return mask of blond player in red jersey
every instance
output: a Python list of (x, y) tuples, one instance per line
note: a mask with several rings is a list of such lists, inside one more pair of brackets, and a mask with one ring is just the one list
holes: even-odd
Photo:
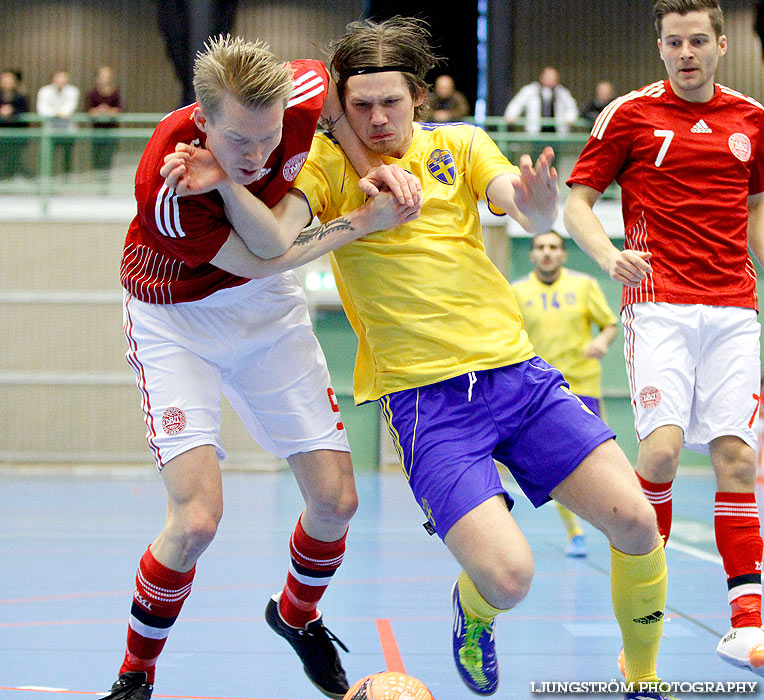
[[(322, 62), (306, 60), (283, 64), (262, 44), (220, 36), (195, 61), (194, 82), (198, 102), (167, 115), (157, 127), (138, 165), (135, 188), (138, 211), (126, 237), (121, 270), (124, 326), (128, 344), (127, 359), (135, 373), (147, 425), (147, 438), (169, 497), (165, 527), (140, 559), (130, 613), (125, 656), (108, 700), (150, 700), (157, 659), (191, 589), (197, 560), (214, 538), (222, 513), (220, 398), (224, 392), (254, 438), (268, 451), (288, 460), (306, 503), (290, 540), (290, 561), (285, 588), (267, 601), (266, 622), (296, 650), (308, 677), (327, 697), (342, 698), (349, 687), (333, 641), (316, 606), (343, 557), (348, 523), (356, 508), (357, 499), (348, 445), (321, 348), (313, 333), (303, 290), (292, 273), (279, 273), (255, 281), (239, 274), (240, 258), (253, 253), (268, 259), (282, 255), (296, 240), (283, 234), (269, 210), (290, 188), (307, 157), (320, 114), (331, 121), (339, 112), (325, 106), (331, 83)], [(405, 223), (418, 215), (417, 196), (409, 177), (382, 169), (364, 186), (369, 194), (383, 181), (399, 192), (402, 202), (385, 191), (343, 218), (303, 232), (284, 258), (284, 271), (343, 242), (342, 236), (363, 234)], [(353, 131), (341, 123), (334, 134), (346, 143)], [(200, 179), (193, 163), (214, 162)]]
[[(565, 223), (572, 236), (611, 278), (624, 284), (622, 303), (626, 361), (639, 446), (637, 470), (643, 489), (656, 509), (661, 534), (668, 539), (671, 522), (671, 489), (683, 446), (710, 454), (717, 485), (714, 522), (717, 546), (724, 564), (732, 626), (716, 647), (720, 658), (764, 677), (764, 632), (761, 628), (761, 571), (762, 543), (754, 494), (756, 463), (754, 422), (758, 408), (760, 327), (757, 318), (756, 276), (747, 248), (764, 261), (764, 108), (758, 102), (713, 81), (718, 63), (727, 50), (722, 11), (716, 0), (661, 0), (653, 5), (659, 50), (669, 77), (614, 100), (600, 115), (570, 177), (571, 192), (565, 207)], [(623, 251), (612, 245), (592, 207), (613, 179), (620, 183), (626, 238)]]

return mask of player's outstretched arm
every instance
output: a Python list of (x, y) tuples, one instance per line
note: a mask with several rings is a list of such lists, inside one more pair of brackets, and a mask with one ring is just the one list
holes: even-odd
[(548, 231), (552, 227), (557, 215), (557, 172), (551, 165), (554, 155), (553, 150), (548, 146), (539, 157), (535, 165), (529, 156), (523, 155), (520, 160), (520, 175), (508, 172), (493, 179), (487, 189), (487, 195), (491, 202), (501, 208), (527, 231), (537, 233)]
[(631, 287), (637, 287), (652, 271), (649, 261), (650, 253), (628, 249), (620, 250), (614, 246), (592, 208), (601, 194), (597, 190), (581, 184), (574, 184), (566, 202), (564, 210), (564, 222), (566, 229), (580, 247), (599, 264), (601, 268), (612, 279)]
[(168, 186), (173, 188), (179, 196), (199, 195), (216, 189), (223, 199), (227, 219), (251, 253), (264, 257), (274, 257), (286, 251), (294, 240), (280, 225), (268, 207), (242, 185), (236, 184), (230, 179), (209, 150), (182, 143), (178, 143), (174, 152), (166, 156), (160, 171)]
[(252, 254), (234, 231), (210, 263), (236, 275), (252, 278), (261, 278), (301, 266), (347, 243), (374, 232), (402, 225), (419, 217), (421, 202), (411, 206), (403, 204), (390, 192), (384, 191), (368, 200), (364, 206), (332, 221), (309, 228), (303, 228), (310, 220), (310, 211), (303, 195), (293, 190), (284, 197), (273, 209), (284, 229), (291, 231), (302, 229), (296, 236), (293, 245), (281, 256), (265, 259)]

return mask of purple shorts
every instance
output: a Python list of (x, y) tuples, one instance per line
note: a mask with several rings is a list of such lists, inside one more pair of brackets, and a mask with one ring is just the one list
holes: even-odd
[(559, 371), (536, 356), (528, 361), (491, 370), (472, 372), (441, 382), (385, 395), (379, 402), (415, 499), (425, 513), (432, 528), (442, 538), (461, 517), (494, 495), (503, 494), (511, 509), (513, 501), (502, 485), (493, 459), (505, 464), (529, 500), (537, 507), (549, 500), (549, 493), (574, 470), (593, 449), (616, 435), (571, 392)]
[(601, 408), (601, 399), (596, 398), (588, 396), (578, 395), (583, 404), (588, 408), (597, 416), (601, 418), (602, 417)]

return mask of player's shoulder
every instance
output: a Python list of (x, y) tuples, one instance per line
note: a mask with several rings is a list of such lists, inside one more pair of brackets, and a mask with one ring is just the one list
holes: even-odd
[(309, 59), (302, 59), (289, 63), (293, 71), (293, 80), (292, 91), (287, 102), (285, 114), (290, 115), (298, 107), (312, 111), (319, 110), (323, 105), (329, 82), (329, 77), (325, 65), (320, 61)]
[(584, 282), (591, 282), (596, 281), (594, 277), (584, 272), (578, 270), (574, 270), (569, 268), (564, 268), (564, 272), (567, 277), (573, 280)]
[(615, 121), (623, 120), (627, 121), (636, 113), (646, 108), (654, 107), (662, 102), (666, 94), (666, 80), (660, 80), (629, 92), (616, 98), (609, 103), (596, 119), (592, 128), (592, 135), (600, 135)]
[(528, 274), (518, 278), (514, 280), (510, 283), (512, 287), (520, 287), (528, 285), (532, 282), (532, 278), (530, 274)]
[(302, 82), (304, 76), (311, 77), (312, 75), (324, 77), (328, 77), (328, 72), (324, 63), (317, 59), (299, 59), (288, 62), (293, 72), (293, 80)]
[(177, 143), (197, 143), (201, 133), (195, 123), (194, 114), (197, 104), (193, 103), (169, 113), (162, 118), (156, 127), (145, 149), (137, 170), (136, 180), (146, 178), (159, 178), (158, 171), (166, 154), (173, 151)]
[(336, 138), (332, 134), (324, 132), (316, 132), (313, 137), (310, 149), (309, 163), (326, 171), (330, 171), (340, 166), (346, 159), (345, 154)]
[(469, 142), (474, 139), (476, 133), (480, 132), (485, 133), (478, 125), (468, 122), (455, 122), (439, 123), (417, 122), (418, 126), (425, 135), (433, 140)]
[(191, 103), (168, 113), (160, 120), (155, 129), (154, 134), (170, 133), (179, 130), (195, 127), (194, 120), (194, 115), (198, 103)]
[(729, 87), (721, 84), (716, 84), (721, 97), (726, 103), (758, 112), (764, 111), (764, 106), (755, 99)]
[(323, 151), (335, 151), (342, 154), (342, 149), (336, 137), (330, 132), (319, 131), (314, 134), (311, 147), (311, 150), (315, 149), (319, 149)]
[(583, 294), (588, 294), (594, 288), (599, 287), (595, 277), (585, 272), (564, 267), (558, 280), (561, 287), (570, 289), (574, 289)]
[(452, 153), (455, 158), (471, 159), (478, 153), (482, 153), (494, 143), (487, 132), (479, 125), (467, 122), (454, 122), (450, 123), (417, 123), (424, 138), (424, 143), (433, 148), (445, 149)]

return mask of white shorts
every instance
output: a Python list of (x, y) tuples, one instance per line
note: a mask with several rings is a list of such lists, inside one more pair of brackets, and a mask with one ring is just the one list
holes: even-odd
[(624, 350), (638, 440), (642, 440), (657, 428), (666, 425), (677, 425), (684, 431), (684, 447), (708, 454), (710, 441), (721, 436), (738, 436), (755, 450), (757, 445), (755, 426), (760, 391), (760, 325), (754, 310), (736, 307), (645, 302), (626, 306), (621, 313), (625, 336)]
[(123, 321), (128, 344), (127, 359), (135, 373), (148, 429), (147, 439), (159, 469), (179, 454), (199, 445), (213, 445), (220, 460), (226, 456), (220, 440), (220, 399), (224, 393), (250, 433), (264, 449), (284, 458), (296, 453), (323, 449), (350, 451), (323, 353), (311, 326), (305, 294), (292, 272), (221, 290), (199, 301), (164, 305), (147, 304), (123, 292)]

